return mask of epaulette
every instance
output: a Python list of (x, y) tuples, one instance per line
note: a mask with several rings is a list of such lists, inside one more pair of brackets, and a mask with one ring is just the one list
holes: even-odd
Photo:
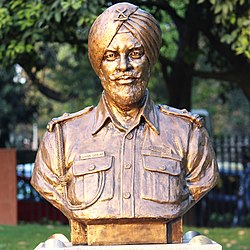
[(202, 117), (197, 114), (192, 114), (194, 113), (189, 112), (185, 109), (178, 109), (170, 107), (166, 105), (159, 105), (159, 108), (161, 112), (172, 115), (180, 117), (187, 119), (197, 126), (199, 128), (203, 127), (204, 125), (204, 121)]
[(69, 120), (73, 118), (75, 118), (87, 113), (93, 109), (94, 107), (95, 106), (91, 106), (84, 108), (84, 109), (74, 113), (65, 113), (61, 116), (56, 118), (53, 118), (47, 125), (47, 130), (50, 132), (52, 132), (55, 125), (62, 122)]

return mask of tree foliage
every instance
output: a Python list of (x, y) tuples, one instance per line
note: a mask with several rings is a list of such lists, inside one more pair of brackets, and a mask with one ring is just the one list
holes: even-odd
[(91, 24), (101, 10), (96, 7), (104, 4), (104, 1), (89, 1), (79, 0), (65, 1), (57, 0), (53, 1), (31, 0), (27, 1), (21, 0), (13, 0), (0, 3), (0, 12), (3, 17), (0, 22), (0, 38), (2, 42), (0, 45), (0, 59), (4, 65), (19, 64), (26, 72), (31, 81), (36, 85), (43, 94), (58, 101), (64, 101), (68, 99), (63, 94), (50, 88), (40, 81), (38, 77), (39, 72), (45, 68), (50, 66), (51, 60), (48, 60), (48, 56), (57, 56), (55, 52), (51, 55), (51, 44), (56, 43), (67, 43), (76, 48), (83, 53), (86, 53), (86, 46), (88, 30)]
[(30, 123), (33, 119), (33, 114), (37, 112), (37, 102), (32, 102), (27, 96), (29, 92), (17, 76), (16, 71), (13, 67), (4, 69), (0, 66), (0, 80), (1, 78), (0, 91), (1, 95), (0, 102), (0, 147), (12, 146), (13, 141), (11, 137), (14, 130), (18, 123)]
[[(166, 1), (144, 0), (129, 1), (151, 12), (160, 23), (162, 29), (163, 45), (158, 63), (155, 68), (151, 86), (153, 95), (161, 101), (164, 95), (170, 105), (181, 108), (191, 108), (192, 87), (195, 80), (214, 79), (228, 85), (232, 83), (241, 88), (246, 97), (250, 101), (250, 47), (249, 43), (250, 29), (250, 11), (249, 0), (172, 0)], [(68, 102), (70, 109), (74, 109), (80, 105), (78, 100), (85, 101), (85, 106), (94, 102), (100, 92), (100, 85), (89, 64), (87, 56), (87, 37), (90, 26), (98, 15), (110, 5), (122, 1), (86, 0), (2, 0), (0, 4), (0, 60), (2, 69), (14, 69), (15, 65), (19, 65), (24, 69), (28, 83), (18, 86), (24, 91), (35, 89), (47, 97), (63, 103)], [(164, 86), (158, 89), (159, 81), (162, 81)], [(5, 98), (3, 92), (0, 91), (1, 98)]]
[[(215, 23), (220, 25), (221, 31), (221, 43), (225, 42), (231, 46), (232, 50), (234, 50), (237, 55), (244, 54), (250, 60), (250, 15), (249, 2), (244, 0), (228, 0), (224, 1), (214, 0), (209, 0), (211, 5), (211, 9), (215, 15), (214, 18)], [(207, 0), (199, 0), (198, 3), (202, 4)]]
[[(249, 36), (250, 32), (249, 11), (249, 2), (245, 0), (229, 0), (225, 1), (215, 0), (184, 0), (156, 1), (152, 0), (144, 1), (133, 0), (132, 2), (150, 10), (160, 22), (163, 28), (164, 45), (160, 59), (162, 67), (163, 77), (168, 89), (170, 103), (178, 107), (185, 106), (189, 108), (191, 104), (190, 96), (193, 76), (216, 79), (235, 82), (241, 87), (248, 98), (250, 98), (250, 92), (247, 79), (249, 79)], [(0, 46), (0, 59), (4, 64), (18, 63), (23, 67), (30, 78), (39, 88), (41, 92), (52, 98), (63, 101), (67, 99), (62, 93), (53, 91), (39, 81), (35, 75), (38, 71), (48, 66), (44, 52), (49, 43), (68, 43), (83, 53), (86, 53), (87, 34), (91, 24), (98, 14), (112, 2), (115, 3), (120, 1), (88, 0), (59, 0), (51, 1), (37, 0), (33, 1), (13, 0), (11, 1), (3, 1), (0, 5), (0, 12), (2, 17), (0, 23), (0, 39), (3, 41)], [(202, 55), (211, 67), (210, 71), (196, 70)], [(176, 47), (170, 53), (166, 53), (172, 46)]]

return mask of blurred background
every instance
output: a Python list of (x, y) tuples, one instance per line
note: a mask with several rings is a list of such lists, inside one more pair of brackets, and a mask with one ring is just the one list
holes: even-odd
[[(220, 179), (217, 186), (186, 215), (184, 222), (190, 225), (201, 226), (250, 226), (250, 7), (249, 0), (175, 0), (163, 1), (145, 0), (137, 1), (129, 1), (152, 13), (161, 25), (163, 42), (159, 61), (154, 68), (149, 87), (152, 98), (155, 102), (169, 105), (178, 108), (184, 108), (203, 116), (217, 155), (220, 172)], [(87, 54), (87, 38), (89, 29), (97, 16), (109, 6), (121, 1), (89, 0), (1, 0), (0, 6), (0, 148), (16, 148), (16, 159), (18, 222), (44, 222), (54, 220), (67, 223), (65, 217), (39, 196), (29, 183), (32, 172), (35, 155), (48, 121), (53, 117), (59, 116), (66, 112), (75, 112), (87, 106), (97, 104), (102, 91), (99, 80), (90, 66)]]

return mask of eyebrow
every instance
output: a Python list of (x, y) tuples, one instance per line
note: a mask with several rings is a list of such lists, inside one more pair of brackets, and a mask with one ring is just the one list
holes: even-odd
[[(140, 49), (144, 50), (143, 46), (140, 44), (131, 44), (130, 48), (129, 46), (128, 49), (129, 50), (136, 49)], [(118, 50), (119, 49), (112, 46), (112, 47), (109, 46), (106, 50), (104, 54), (107, 52), (112, 51), (113, 52), (117, 52)]]
[(141, 44), (137, 44), (139, 45), (136, 45), (132, 48), (130, 49), (141, 49), (142, 48), (143, 50), (143, 46)]

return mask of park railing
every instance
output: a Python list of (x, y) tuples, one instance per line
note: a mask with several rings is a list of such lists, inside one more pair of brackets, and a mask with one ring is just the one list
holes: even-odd
[(202, 200), (202, 207), (207, 219), (205, 224), (209, 226), (250, 226), (250, 136), (230, 136), (226, 137), (214, 138), (214, 147), (218, 163), (220, 176), (218, 183), (214, 189)]
[[(195, 206), (191, 210), (184, 218), (184, 222), (196, 226), (250, 226), (250, 136), (230, 136), (228, 137), (222, 137), (214, 138), (213, 142), (217, 157), (219, 167), (220, 177), (218, 183), (215, 188), (211, 191)], [(63, 223), (67, 223), (67, 219), (63, 215), (63, 214), (42, 198), (33, 188), (30, 184), (30, 180), (32, 173), (36, 151), (17, 151), (17, 187), (18, 209), (18, 220), (26, 222), (40, 222), (57, 221)]]

